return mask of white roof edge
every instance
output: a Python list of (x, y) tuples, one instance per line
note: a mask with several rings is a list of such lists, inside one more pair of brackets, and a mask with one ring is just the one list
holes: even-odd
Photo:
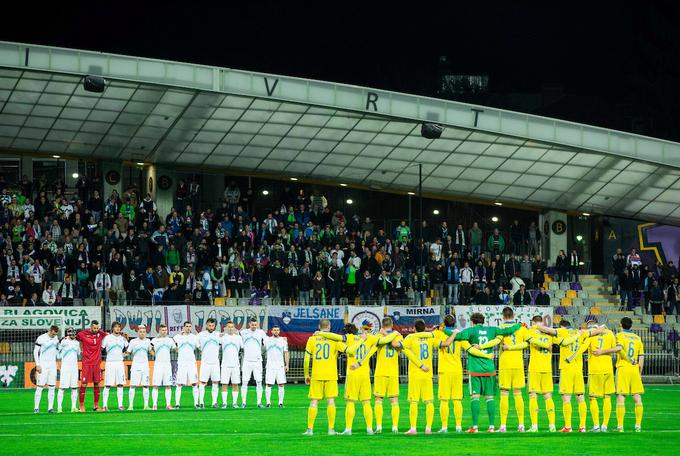
[(328, 107), (422, 122), (433, 122), (506, 136), (519, 137), (534, 141), (593, 151), (680, 169), (680, 143), (572, 122), (477, 105), (344, 84), (195, 64), (30, 44), (0, 41), (0, 67), (81, 75), (96, 74), (109, 78), (198, 90), (208, 91)]

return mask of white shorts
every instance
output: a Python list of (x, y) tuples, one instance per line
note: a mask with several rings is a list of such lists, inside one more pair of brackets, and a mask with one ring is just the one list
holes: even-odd
[(172, 368), (171, 363), (167, 362), (168, 363), (155, 362), (153, 372), (153, 386), (172, 386)]
[(220, 382), (226, 385), (230, 383), (233, 385), (241, 384), (240, 373), (240, 368), (238, 365), (234, 367), (227, 367), (223, 365), (221, 368), (221, 377)]
[[(42, 366), (41, 371), (37, 376), (37, 386), (42, 387), (46, 385), (51, 386), (55, 386), (57, 377), (57, 368), (56, 364), (52, 365), (48, 365)], [(76, 372), (76, 377), (78, 375)]]
[(176, 380), (176, 385), (195, 385), (198, 381), (198, 374), (197, 367), (196, 363), (189, 363), (187, 364), (178, 364)]
[(256, 383), (262, 383), (262, 371), (263, 367), (261, 361), (243, 361), (243, 376), (242, 380), (245, 385), (250, 381), (251, 375), (253, 376)]
[(149, 368), (148, 364), (137, 366), (134, 363), (131, 368), (130, 377), (130, 386), (149, 386), (150, 382), (149, 375)]
[(286, 375), (284, 367), (277, 367), (275, 368), (267, 368), (265, 376), (265, 383), (268, 385), (273, 385), (275, 384), (282, 385), (286, 383)]
[(73, 388), (77, 388), (79, 381), (79, 373), (77, 367), (69, 367), (65, 368), (62, 368), (60, 372), (60, 389)]
[(105, 364), (105, 386), (113, 386), (124, 385), (126, 382), (125, 367), (123, 361), (107, 361)]
[(220, 381), (220, 364), (215, 364), (201, 363), (200, 376), (200, 382), (205, 383), (209, 381), (216, 383)]

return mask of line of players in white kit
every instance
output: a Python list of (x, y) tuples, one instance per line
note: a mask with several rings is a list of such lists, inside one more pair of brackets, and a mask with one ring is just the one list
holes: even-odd
[[(101, 344), (106, 353), (103, 400), (103, 411), (108, 411), (109, 388), (117, 387), (118, 410), (125, 410), (123, 403), (126, 378), (124, 357), (132, 357), (128, 409), (133, 410), (136, 387), (143, 387), (144, 410), (158, 408), (158, 387), (165, 387), (165, 403), (167, 409), (179, 409), (183, 386), (192, 386), (194, 408), (203, 410), (206, 384), (211, 382), (212, 408), (218, 408), (219, 385), (222, 385), (222, 409), (228, 408), (228, 386), (232, 385), (232, 408), (238, 408), (238, 388), (241, 384), (241, 408), (245, 408), (249, 381), (252, 377), (256, 384), (257, 407), (262, 409), (262, 377), (263, 347), (266, 352), (265, 394), (267, 407), (271, 407), (272, 386), (278, 385), (278, 405), (283, 408), (284, 387), (289, 366), (288, 340), (280, 335), (280, 327), (274, 326), (271, 330), (271, 337), (258, 327), (258, 321), (252, 317), (247, 327), (239, 333), (232, 321), (227, 322), (224, 334), (216, 330), (216, 320), (211, 318), (206, 321), (206, 329), (198, 334), (192, 332), (193, 324), (185, 321), (181, 332), (169, 338), (166, 325), (159, 326), (159, 336), (149, 339), (143, 326), (137, 330), (138, 337), (129, 341), (118, 322), (112, 323), (112, 332), (104, 337)], [(78, 382), (78, 356), (81, 350), (74, 328), (68, 328), (66, 337), (59, 341), (57, 326), (37, 338), (34, 354), (38, 376), (34, 411), (38, 413), (42, 389), (48, 387), (48, 411), (53, 413), (54, 393), (57, 376), (57, 359), (61, 359), (60, 382), (58, 397), (58, 413), (62, 412), (62, 403), (65, 390), (71, 388), (72, 413), (79, 410), (76, 406)], [(177, 371), (175, 381), (175, 406), (171, 405), (172, 383), (171, 351), (177, 350)], [(149, 355), (154, 355), (153, 375), (150, 379)], [(152, 380), (152, 406), (149, 407), (149, 388)], [(201, 354), (200, 370), (197, 365), (196, 350)], [(240, 357), (243, 351), (242, 375)]]

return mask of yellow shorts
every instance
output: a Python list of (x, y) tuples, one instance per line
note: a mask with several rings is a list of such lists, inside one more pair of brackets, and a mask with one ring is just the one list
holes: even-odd
[(599, 398), (608, 395), (614, 394), (615, 390), (614, 373), (597, 373), (589, 375), (588, 388), (589, 396)]
[(498, 376), (500, 389), (506, 390), (510, 390), (516, 388), (524, 388), (526, 384), (525, 380), (524, 369), (501, 369)]
[(374, 377), (374, 395), (378, 397), (399, 397), (399, 377), (393, 376), (394, 377), (379, 376)]
[(408, 401), (413, 402), (423, 401), (424, 402), (430, 402), (434, 400), (433, 385), (432, 377), (422, 376), (424, 377), (409, 377), (408, 384)]
[(585, 386), (583, 373), (581, 369), (564, 369), (560, 371), (560, 377), (559, 390), (560, 394), (575, 394), (577, 395), (585, 393)]
[(535, 393), (544, 394), (553, 392), (553, 381), (551, 372), (528, 372), (528, 391), (531, 393)]
[(463, 396), (463, 373), (462, 372), (450, 372), (440, 373), (438, 377), (438, 400), (461, 400)]
[(370, 377), (367, 373), (366, 375), (351, 375), (346, 378), (344, 399), (356, 401), (366, 401), (371, 399), (371, 386)]
[(625, 367), (619, 367), (616, 372), (616, 393), (622, 395), (631, 395), (644, 393), (644, 389), (641, 378), (638, 366), (629, 366)]
[(329, 399), (334, 398), (338, 396), (338, 387), (337, 380), (316, 380), (312, 379), (310, 383), (308, 398), (316, 400)]

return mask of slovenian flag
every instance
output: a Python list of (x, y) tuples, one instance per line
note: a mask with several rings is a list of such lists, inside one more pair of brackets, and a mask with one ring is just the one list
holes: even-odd
[(270, 329), (277, 324), (281, 328), (281, 336), (287, 337), (289, 346), (305, 346), (308, 338), (319, 328), (319, 320), (325, 318), (331, 320), (331, 332), (341, 333), (344, 325), (344, 315), (345, 311), (344, 306), (268, 306), (268, 328)]

